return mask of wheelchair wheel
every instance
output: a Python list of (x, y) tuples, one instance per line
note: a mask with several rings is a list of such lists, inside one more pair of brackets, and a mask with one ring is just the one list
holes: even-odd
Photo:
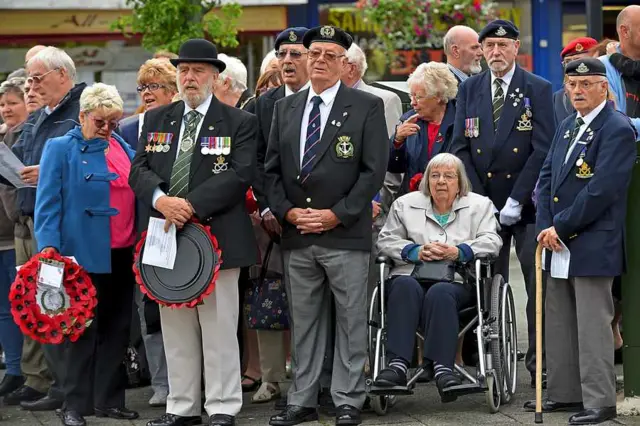
[(489, 411), (493, 414), (499, 411), (501, 400), (501, 393), (499, 383), (500, 383), (497, 379), (496, 371), (494, 370), (487, 373), (486, 379), (487, 387), (487, 391), (485, 395), (487, 403), (489, 407)]
[(376, 287), (373, 291), (369, 309), (368, 334), (368, 349), (369, 373), (372, 381), (375, 380), (375, 365), (377, 360), (379, 368), (378, 372), (384, 367), (386, 362), (385, 358), (384, 343), (384, 339), (382, 336), (385, 330), (381, 330), (380, 298), (378, 297), (379, 293), (379, 287)]
[(375, 413), (379, 416), (383, 416), (387, 413), (389, 408), (393, 406), (395, 402), (395, 396), (385, 395), (370, 395), (370, 402), (371, 406)]
[(511, 378), (509, 361), (508, 356), (504, 351), (505, 343), (503, 314), (505, 314), (505, 296), (509, 288), (501, 275), (495, 275), (492, 281), (491, 288), (491, 301), (489, 319), (491, 320), (490, 327), (490, 332), (491, 338), (490, 342), (491, 364), (489, 367), (494, 371), (495, 386), (500, 394), (502, 402), (509, 403), (512, 395), (511, 388)]
[(503, 379), (505, 383), (505, 392), (502, 398), (503, 402), (508, 403), (516, 391), (517, 381), (517, 331), (515, 305), (511, 286), (506, 282), (503, 287), (501, 314), (501, 334), (502, 352), (504, 356), (503, 368)]

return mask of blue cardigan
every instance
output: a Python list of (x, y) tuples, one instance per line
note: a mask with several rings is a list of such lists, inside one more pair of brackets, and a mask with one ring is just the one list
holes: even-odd
[[(39, 250), (49, 247), (56, 248), (62, 255), (75, 257), (80, 265), (91, 273), (111, 273), (111, 244), (110, 217), (119, 214), (118, 210), (110, 207), (110, 181), (117, 179), (118, 175), (109, 172), (104, 155), (108, 142), (102, 139), (84, 140), (79, 126), (75, 127), (63, 136), (51, 139), (46, 142), (41, 161), (35, 208), (35, 235)], [(112, 136), (122, 146), (131, 161), (136, 154), (121, 137), (112, 132)]]

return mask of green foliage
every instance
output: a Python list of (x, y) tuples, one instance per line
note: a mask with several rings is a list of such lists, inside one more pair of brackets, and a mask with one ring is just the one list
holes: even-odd
[(126, 5), (132, 9), (132, 14), (120, 17), (111, 27), (120, 31), (127, 37), (137, 33), (143, 34), (142, 44), (147, 50), (154, 51), (159, 49), (172, 51), (177, 53), (181, 44), (188, 39), (209, 37), (213, 42), (222, 47), (234, 47), (238, 46), (237, 35), (238, 21), (242, 13), (242, 7), (236, 3), (220, 5), (220, 0), (126, 0)]

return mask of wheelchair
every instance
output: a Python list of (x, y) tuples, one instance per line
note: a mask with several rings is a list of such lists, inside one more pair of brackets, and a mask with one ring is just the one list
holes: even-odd
[[(516, 391), (517, 377), (517, 336), (515, 304), (511, 288), (501, 275), (491, 275), (491, 271), (496, 258), (489, 256), (477, 256), (474, 261), (463, 268), (460, 273), (465, 281), (474, 284), (476, 297), (474, 305), (461, 310), (459, 314), (461, 328), (457, 338), (465, 338), (465, 346), (473, 341), (475, 368), (475, 375), (456, 364), (455, 369), (463, 384), (447, 388), (446, 392), (459, 396), (476, 393), (485, 393), (490, 413), (498, 412), (500, 405), (509, 403)], [(393, 266), (393, 261), (386, 256), (379, 256), (376, 260), (380, 274), (378, 284), (373, 291), (369, 308), (368, 325), (368, 338), (369, 372), (366, 383), (372, 409), (380, 416), (385, 415), (390, 407), (394, 405), (399, 395), (411, 395), (424, 369), (420, 364), (413, 374), (408, 377), (407, 387), (376, 387), (374, 383), (379, 372), (387, 366), (386, 351), (386, 323), (385, 286), (393, 277), (387, 276), (387, 270)], [(424, 338), (418, 330), (415, 335), (420, 343)]]

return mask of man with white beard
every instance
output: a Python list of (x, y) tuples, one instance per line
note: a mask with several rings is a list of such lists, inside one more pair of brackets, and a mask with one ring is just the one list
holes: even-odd
[(479, 74), (482, 70), (481, 62), (483, 55), (481, 45), (478, 40), (478, 33), (470, 27), (458, 25), (449, 29), (443, 40), (444, 51), (449, 68), (460, 84), (468, 78), (473, 75)]
[(553, 111), (552, 86), (549, 82), (524, 70), (515, 63), (520, 45), (518, 28), (511, 21), (497, 20), (490, 23), (480, 32), (479, 37), (485, 59), (490, 69), (464, 81), (458, 91), (454, 132), (451, 151), (463, 161), (474, 191), (491, 199), (499, 213), (503, 245), (495, 269), (508, 281), (511, 240), (515, 238), (515, 247), (525, 281), (528, 298), (526, 310), (528, 323), (529, 346), (525, 362), (533, 381), (535, 370), (535, 287), (534, 253), (536, 244), (534, 235), (535, 209), (532, 200), (532, 193), (555, 132)]

